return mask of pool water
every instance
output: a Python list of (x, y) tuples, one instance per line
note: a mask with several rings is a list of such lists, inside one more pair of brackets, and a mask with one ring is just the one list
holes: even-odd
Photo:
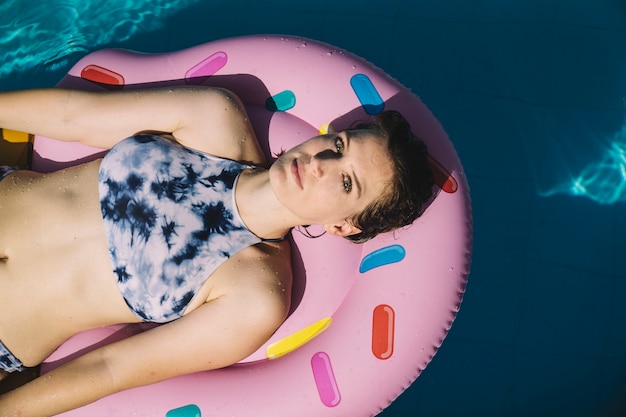
[(225, 37), (262, 33), (281, 33), (315, 38), (349, 50), (375, 63), (418, 94), (440, 120), (458, 149), (470, 181), (475, 222), (475, 241), (472, 272), (464, 303), (450, 334), (428, 368), (382, 415), (387, 417), (530, 416), (608, 417), (626, 415), (626, 316), (623, 299), (626, 295), (626, 136), (626, 3), (622, 0), (387, 0), (306, 1), (286, 0), (113, 0), (103, 1), (72, 0), (7, 0), (0, 5), (0, 86), (2, 90), (53, 85), (81, 55), (105, 47), (121, 47), (147, 52), (166, 52)]

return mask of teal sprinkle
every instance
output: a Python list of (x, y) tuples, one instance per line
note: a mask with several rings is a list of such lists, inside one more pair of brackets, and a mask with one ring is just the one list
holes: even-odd
[(265, 103), (266, 108), (271, 111), (279, 111), (283, 112), (288, 110), (294, 107), (296, 103), (296, 97), (294, 93), (290, 90), (285, 90), (267, 99)]
[(167, 412), (166, 417), (201, 417), (201, 412), (198, 406), (191, 404), (186, 406), (174, 409)]

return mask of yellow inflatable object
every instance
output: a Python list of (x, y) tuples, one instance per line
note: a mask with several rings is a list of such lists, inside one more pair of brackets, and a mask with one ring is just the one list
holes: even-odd
[(18, 166), (21, 168), (29, 168), (32, 154), (33, 142), (33, 134), (5, 129), (0, 129), (0, 165), (14, 166)]

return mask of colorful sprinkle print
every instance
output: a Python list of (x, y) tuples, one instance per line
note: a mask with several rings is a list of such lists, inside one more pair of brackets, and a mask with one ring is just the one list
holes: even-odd
[(205, 78), (215, 74), (218, 71), (225, 66), (228, 60), (228, 56), (225, 52), (221, 51), (213, 54), (203, 60), (188, 70), (185, 75), (186, 82), (190, 84), (200, 84)]
[(456, 192), (458, 188), (458, 183), (450, 173), (443, 167), (441, 163), (431, 156), (429, 159), (429, 165), (433, 173), (434, 179), (435, 184), (440, 187), (443, 191), (447, 193), (452, 194)]
[(283, 112), (295, 107), (296, 103), (296, 97), (294, 93), (290, 90), (285, 90), (267, 99), (265, 104), (267, 109), (271, 111), (278, 111)]
[(81, 78), (98, 83), (113, 86), (122, 86), (126, 83), (123, 75), (109, 69), (96, 65), (87, 65), (81, 72)]
[(186, 406), (174, 409), (167, 412), (165, 417), (201, 417), (201, 411), (198, 406), (191, 404)]
[(384, 360), (388, 359), (392, 356), (394, 349), (395, 317), (395, 311), (391, 306), (382, 304), (376, 307), (373, 312), (372, 337), (372, 352), (377, 359)]
[(328, 407), (336, 407), (341, 401), (341, 396), (334, 373), (329, 355), (325, 352), (317, 352), (311, 359), (311, 365), (316, 386), (321, 400), (324, 405)]
[(366, 112), (371, 115), (376, 115), (382, 112), (385, 104), (380, 95), (368, 76), (364, 74), (356, 74), (351, 78), (350, 83), (353, 90), (362, 106)]
[(328, 123), (326, 123), (321, 126), (319, 130), (319, 133), (323, 135), (325, 134), (334, 133), (335, 131), (332, 125)]
[(396, 244), (381, 248), (365, 256), (361, 262), (359, 269), (359, 273), (364, 273), (375, 268), (389, 264), (402, 261), (406, 257), (406, 252), (403, 246)]
[(295, 350), (315, 338), (329, 328), (332, 323), (332, 317), (327, 317), (316, 322), (268, 346), (266, 350), (266, 357), (271, 360), (276, 359), (286, 354)]

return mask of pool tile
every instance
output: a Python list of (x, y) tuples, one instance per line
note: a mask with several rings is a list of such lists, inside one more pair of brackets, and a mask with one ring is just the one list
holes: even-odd
[[(515, 351), (513, 347), (500, 344), (473, 342), (444, 343), (433, 361), (425, 371), (423, 376), (424, 380), (417, 382), (420, 396), (417, 400), (417, 405), (413, 416), (458, 416), (461, 411), (463, 416), (499, 417), (503, 416), (504, 401), (514, 387), (516, 378)], [(456, 370), (455, 378), (447, 378), (443, 372), (438, 372), (438, 361), (447, 368), (451, 367)]]
[(604, 417), (623, 417), (626, 413), (626, 358), (622, 355), (605, 355), (599, 368), (602, 374), (598, 379), (599, 393), (597, 407), (599, 411), (596, 415)]
[(610, 324), (608, 320), (601, 320), (597, 318), (606, 317), (612, 312), (613, 287), (611, 278), (577, 268), (568, 267), (559, 262), (539, 261), (527, 261), (525, 287), (522, 300), (524, 307), (520, 314), (521, 322), (517, 344), (521, 350), (538, 350), (551, 355), (569, 354), (574, 355), (604, 355), (607, 337), (610, 333)]
[[(466, 58), (458, 87), (462, 90), (504, 98), (509, 98), (528, 103), (540, 103), (546, 99), (550, 80), (550, 72), (548, 66), (551, 61), (554, 46), (554, 30), (551, 26), (514, 23), (477, 23), (468, 34), (468, 49), (461, 52)], [(542, 47), (538, 48), (539, 43)]]
[[(608, 357), (624, 361), (624, 367), (626, 367), (626, 331), (624, 331), (626, 320), (626, 274), (623, 269), (625, 265), (622, 260), (621, 270), (618, 270), (613, 280), (612, 294), (611, 299), (607, 300), (611, 307), (609, 314), (603, 319), (608, 322), (609, 332), (606, 339), (605, 349), (604, 353)], [(623, 378), (626, 384), (626, 371)]]
[(514, 1), (510, 2), (487, 0), (474, 0), (476, 8), (475, 19), (481, 22), (523, 22), (526, 24), (534, 24), (539, 23), (552, 24), (554, 20), (554, 11), (559, 3), (563, 3), (556, 0), (530, 1)]
[(586, 26), (598, 28), (613, 29), (622, 30), (626, 29), (626, 3), (622, 0), (607, 0), (591, 2), (584, 0), (569, 0), (567, 1), (559, 1), (556, 9), (555, 18), (555, 22), (559, 24), (568, 25)]
[(624, 74), (626, 70), (626, 57), (624, 53), (626, 42), (626, 31), (605, 30), (592, 26), (585, 27), (568, 25), (555, 28), (554, 45), (547, 60), (546, 69), (550, 76), (550, 80), (546, 90), (550, 96), (549, 103), (556, 105), (574, 106), (581, 108), (623, 109), (626, 90), (626, 78)]
[[(557, 265), (562, 268), (561, 272), (570, 275), (569, 269), (577, 270), (571, 279), (597, 275), (604, 276), (605, 280), (613, 274), (616, 256), (613, 235), (613, 231), (616, 226), (616, 220), (611, 206), (601, 206), (587, 199), (577, 198), (566, 196), (554, 196), (536, 200), (536, 205), (533, 211), (532, 233), (528, 243), (528, 258), (552, 267)], [(553, 277), (562, 277), (559, 273)]]
[(509, 250), (508, 254), (485, 253), (476, 255), (475, 266), (472, 271), (472, 277), (478, 278), (470, 280), (459, 312), (449, 335), (449, 340), (471, 341), (499, 345), (515, 346), (518, 340), (521, 321), (521, 312), (524, 308), (527, 300), (524, 296), (525, 282), (525, 268), (517, 266), (524, 262), (522, 255), (516, 254)]
[[(451, 128), (456, 132), (453, 138), (461, 156), (468, 155), (478, 155), (474, 158), (463, 158), (464, 167), (471, 181), (474, 175), (482, 178), (518, 181), (534, 181), (531, 160), (537, 156), (529, 144), (542, 130), (541, 119), (534, 108), (514, 100), (469, 92), (461, 92), (459, 96), (457, 107), (464, 110), (457, 112)], [(516, 186), (512, 183), (511, 188)]]
[[(592, 355), (561, 353), (556, 354), (545, 351), (539, 340), (534, 349), (520, 349), (515, 353), (516, 363), (513, 372), (515, 376), (515, 383), (512, 390), (506, 393), (506, 405), (502, 415), (509, 417), (551, 417), (565, 415), (572, 417), (586, 417), (595, 415), (596, 403), (599, 397), (599, 389), (598, 382), (602, 375), (600, 367), (602, 362), (599, 357)], [(564, 395), (559, 393), (570, 393), (570, 395)]]
[(442, 21), (447, 23), (451, 21), (470, 21), (474, 19), (476, 6), (474, 1), (460, 0), (433, 1), (427, 0), (398, 0), (398, 5), (404, 16), (412, 17), (420, 20), (431, 20)]
[(451, 51), (459, 49), (464, 51), (471, 47), (467, 34), (472, 27), (470, 22), (452, 22), (447, 25), (442, 25), (440, 21), (424, 19), (417, 19), (403, 14), (398, 17), (395, 32), (398, 39), (411, 39), (411, 42), (393, 43), (389, 47), (393, 49), (394, 77), (406, 84), (414, 83), (413, 88), (415, 92), (421, 95), (426, 90), (456, 90), (463, 68), (463, 63), (467, 58), (465, 53), (451, 53)]

